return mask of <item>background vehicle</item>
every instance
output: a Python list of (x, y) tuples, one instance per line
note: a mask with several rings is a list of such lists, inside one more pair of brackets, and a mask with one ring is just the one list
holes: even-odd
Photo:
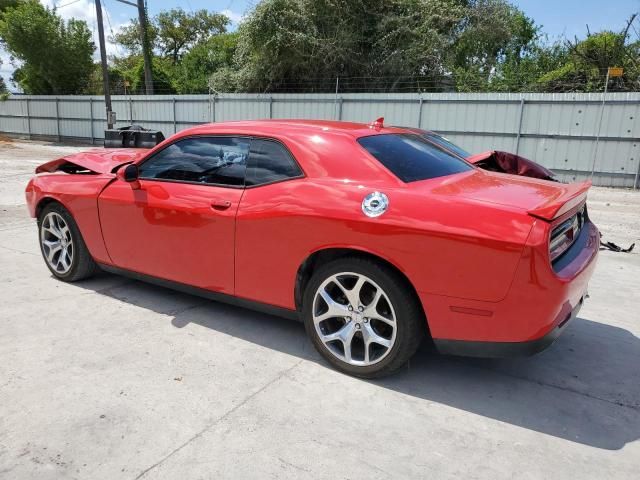
[(85, 278), (100, 268), (217, 299), (304, 320), (306, 329), (319, 352), (339, 370), (367, 378), (386, 374), (405, 364), (427, 334), (441, 352), (469, 355), (496, 356), (537, 352), (555, 339), (581, 306), (598, 250), (598, 231), (588, 218), (585, 203), (589, 184), (567, 185), (481, 170), (407, 129), (383, 127), (381, 119), (371, 125), (320, 121), (248, 121), (205, 125), (180, 132), (151, 150), (96, 150), (55, 160), (39, 167), (25, 190), (31, 215), (38, 219), (42, 252), (50, 271), (67, 282)]

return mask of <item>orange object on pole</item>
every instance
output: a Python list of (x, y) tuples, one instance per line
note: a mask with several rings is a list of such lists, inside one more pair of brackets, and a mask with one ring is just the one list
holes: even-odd
[(623, 68), (621, 67), (609, 67), (608, 72), (608, 74), (610, 78), (619, 77), (623, 76)]

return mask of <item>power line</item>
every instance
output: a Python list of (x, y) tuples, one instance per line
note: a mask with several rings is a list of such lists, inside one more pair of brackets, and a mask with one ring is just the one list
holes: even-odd
[(106, 0), (102, 0), (104, 1), (104, 7), (103, 9), (105, 13), (109, 27), (109, 30), (111, 34), (111, 38), (113, 39), (113, 46), (114, 44), (117, 50), (118, 54), (118, 55), (122, 55), (123, 51), (119, 43), (115, 41), (114, 36), (115, 38), (115, 35), (110, 18), (110, 16), (109, 11), (106, 4)]
[(69, 2), (68, 3), (56, 6), (54, 2), (54, 9), (58, 9), (66, 7), (74, 4), (79, 2), (81, 0), (73, 0)]

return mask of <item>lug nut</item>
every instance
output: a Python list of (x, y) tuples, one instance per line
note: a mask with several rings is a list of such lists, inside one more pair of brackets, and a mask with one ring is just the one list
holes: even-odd
[(350, 305), (349, 304), (348, 309), (349, 311), (353, 311), (353, 307)]
[(358, 309), (360, 312), (363, 312), (364, 308), (363, 306), (359, 306)]
[(361, 327), (359, 323), (356, 323), (355, 327), (358, 331)]
[(364, 323), (368, 323), (369, 319), (365, 317), (364, 319)]

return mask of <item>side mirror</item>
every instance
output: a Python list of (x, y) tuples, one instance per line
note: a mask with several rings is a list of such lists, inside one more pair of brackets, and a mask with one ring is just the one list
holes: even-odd
[(124, 181), (129, 182), (137, 181), (139, 173), (138, 168), (136, 164), (128, 164), (124, 169), (123, 173)]
[(124, 167), (125, 168), (121, 168), (117, 171), (116, 175), (119, 180), (132, 184), (131, 185), (133, 189), (139, 188), (140, 185), (138, 181), (139, 173), (138, 168), (136, 164), (129, 164)]

